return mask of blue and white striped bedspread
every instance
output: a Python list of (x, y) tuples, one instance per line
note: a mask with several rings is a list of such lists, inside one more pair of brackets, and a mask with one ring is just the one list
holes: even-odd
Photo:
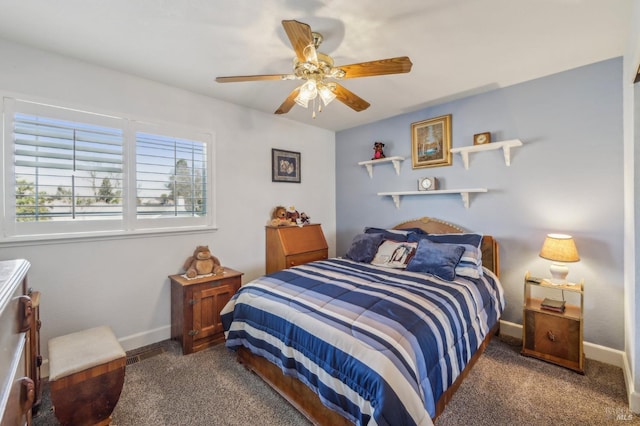
[(432, 424), (436, 401), (457, 377), (500, 316), (504, 306), (503, 290), (496, 276), (486, 269), (484, 276), (476, 280), (458, 278), (453, 282), (440, 280), (430, 275), (391, 269), (336, 258), (307, 264), (261, 277), (243, 286), (221, 312), (228, 347), (232, 349), (242, 346), (280, 366), (285, 373), (295, 376), (313, 389), (325, 404), (360, 425), (419, 425)]

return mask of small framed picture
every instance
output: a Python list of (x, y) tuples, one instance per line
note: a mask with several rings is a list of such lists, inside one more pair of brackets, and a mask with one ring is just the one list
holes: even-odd
[(473, 137), (473, 144), (475, 145), (479, 145), (486, 144), (491, 142), (491, 133), (489, 132), (485, 132), (483, 133), (475, 134)]
[(272, 149), (272, 182), (280, 182), (301, 183), (301, 154), (298, 152), (287, 151), (278, 149)]

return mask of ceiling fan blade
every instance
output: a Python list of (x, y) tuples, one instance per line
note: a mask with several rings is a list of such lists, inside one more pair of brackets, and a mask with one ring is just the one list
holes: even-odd
[(312, 61), (317, 64), (317, 55), (310, 25), (293, 20), (283, 20), (282, 24), (300, 63), (301, 62)]
[(379, 60), (359, 63), (336, 67), (346, 72), (344, 79), (391, 74), (404, 73), (408, 73), (412, 67), (412, 63), (408, 57), (404, 56), (405, 57), (399, 57)]
[(299, 92), (300, 88), (298, 87), (291, 92), (285, 100), (280, 106), (274, 113), (277, 114), (284, 114), (290, 111), (291, 109), (295, 104), (295, 99), (297, 96)]
[(354, 110), (358, 112), (367, 109), (370, 105), (368, 102), (356, 95), (352, 92), (340, 85), (336, 83), (335, 87), (333, 90), (336, 96), (336, 98)]
[(289, 74), (273, 74), (269, 75), (262, 75), (240, 76), (236, 76), (216, 77), (216, 82), (220, 83), (237, 82), (255, 81), (272, 80), (287, 80), (297, 78), (293, 75)]

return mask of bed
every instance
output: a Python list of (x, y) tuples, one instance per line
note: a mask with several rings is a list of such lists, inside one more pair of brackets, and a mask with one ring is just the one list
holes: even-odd
[[(499, 328), (499, 319), (504, 307), (504, 294), (498, 278), (499, 270), (498, 244), (492, 237), (467, 232), (450, 224), (429, 217), (402, 223), (389, 230), (369, 228), (356, 238), (346, 257), (318, 261), (266, 275), (244, 285), (221, 312), (227, 347), (237, 352), (238, 360), (261, 377), (315, 424), (428, 425), (443, 411), (446, 404)], [(376, 253), (373, 259), (353, 251), (358, 238), (369, 243), (373, 239)], [(387, 262), (405, 262), (403, 268), (382, 263)], [(437, 253), (438, 265), (433, 265), (433, 253)], [(414, 251), (406, 257), (407, 247)], [(390, 247), (394, 251), (383, 256)], [(426, 252), (430, 260), (424, 263)], [(469, 258), (477, 251), (475, 260)]]

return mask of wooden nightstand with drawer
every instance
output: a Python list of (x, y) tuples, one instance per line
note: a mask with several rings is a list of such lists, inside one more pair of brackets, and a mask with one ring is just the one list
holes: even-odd
[(328, 259), (328, 246), (320, 224), (310, 224), (302, 226), (282, 226), (278, 227), (266, 226), (266, 273), (268, 274), (280, 270), (318, 260)]
[[(526, 272), (524, 286), (523, 329), (523, 340), (522, 355), (538, 358), (571, 369), (584, 375), (583, 330), (583, 282), (570, 285), (555, 285), (543, 279), (533, 278)], [(533, 296), (531, 291), (539, 293), (545, 292), (559, 294), (560, 290), (564, 300), (564, 291), (573, 296), (574, 304), (566, 303), (563, 311), (555, 311), (542, 308), (543, 298)]]

